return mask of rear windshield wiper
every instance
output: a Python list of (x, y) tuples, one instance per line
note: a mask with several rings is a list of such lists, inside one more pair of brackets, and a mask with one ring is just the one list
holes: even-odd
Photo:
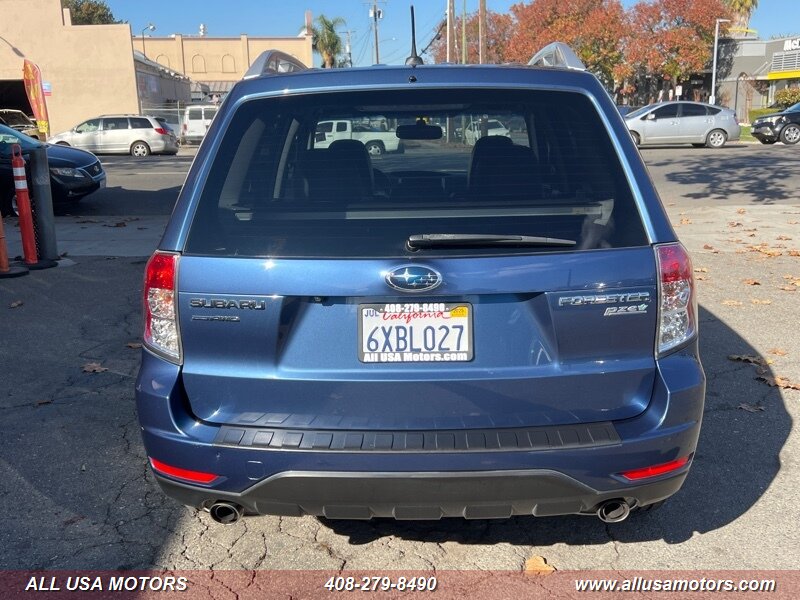
[(472, 247), (518, 246), (536, 246), (543, 247), (548, 246), (571, 247), (576, 245), (576, 241), (566, 239), (521, 235), (487, 234), (434, 233), (433, 233), (428, 234), (418, 234), (410, 235), (406, 242), (409, 249), (414, 250), (430, 248), (455, 247), (467, 248)]

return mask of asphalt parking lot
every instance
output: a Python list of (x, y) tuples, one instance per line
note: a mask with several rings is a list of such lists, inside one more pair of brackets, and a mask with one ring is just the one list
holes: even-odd
[[(800, 381), (800, 337), (795, 334), (800, 292), (800, 147), (734, 144), (721, 150), (670, 148), (644, 149), (643, 154), (678, 234), (692, 252), (701, 305), (701, 353), (708, 378), (706, 413), (696, 460), (684, 488), (661, 509), (611, 526), (589, 517), (516, 518), (505, 521), (444, 520), (436, 522), (354, 521), (271, 517), (249, 518), (227, 527), (161, 496), (146, 465), (133, 403), (133, 383), (139, 360), (141, 278), (147, 253), (155, 245), (192, 158), (191, 153), (135, 160), (128, 157), (104, 157), (109, 187), (86, 199), (73, 214), (56, 218), (60, 229), (73, 237), (59, 244), (70, 265), (0, 282), (0, 412), (4, 423), (0, 444), (0, 494), (9, 515), (0, 531), (0, 564), (10, 569), (224, 568), (343, 569), (521, 569), (528, 558), (540, 555), (558, 569), (797, 569), (800, 511), (794, 493), (800, 486), (800, 437), (794, 424), (800, 414), (800, 391), (789, 386)], [(95, 234), (94, 246), (81, 240)], [(17, 235), (7, 223), (9, 239)]]

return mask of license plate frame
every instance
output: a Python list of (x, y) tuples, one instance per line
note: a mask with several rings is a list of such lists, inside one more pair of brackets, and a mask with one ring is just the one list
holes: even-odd
[[(464, 363), (474, 360), (473, 305), (466, 302), (391, 302), (358, 304), (358, 357), (360, 362), (368, 364), (398, 364)], [(371, 350), (370, 335), (377, 344), (375, 351)], [(399, 327), (404, 328), (406, 337), (401, 336)], [(434, 328), (432, 333), (426, 330), (429, 326)], [(383, 324), (375, 330), (377, 322)], [(401, 342), (406, 339), (406, 346)], [(458, 326), (464, 327), (460, 332)]]

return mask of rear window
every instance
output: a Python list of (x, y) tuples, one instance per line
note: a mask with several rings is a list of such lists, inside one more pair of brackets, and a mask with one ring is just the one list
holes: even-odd
[[(190, 229), (185, 251), (190, 254), (234, 256), (320, 258), (491, 255), (554, 251), (562, 248), (507, 247), (407, 249), (408, 236), (423, 234), (490, 234), (538, 236), (574, 240), (578, 250), (646, 245), (647, 240), (629, 185), (605, 127), (590, 99), (576, 92), (451, 89), (285, 96), (248, 101), (236, 111), (216, 153)], [(412, 123), (441, 123), (442, 139), (398, 139), (396, 126)], [(381, 123), (381, 130), (337, 132), (331, 123)], [(511, 133), (501, 124), (513, 121), (517, 125)]]
[(123, 117), (117, 118), (103, 118), (103, 130), (109, 130), (128, 129), (128, 119)]
[(152, 123), (148, 119), (144, 118), (135, 118), (130, 118), (131, 127), (134, 129), (152, 129), (153, 127)]

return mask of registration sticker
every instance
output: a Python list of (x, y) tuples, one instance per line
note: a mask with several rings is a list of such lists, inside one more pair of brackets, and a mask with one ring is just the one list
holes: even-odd
[(435, 303), (409, 303), (367, 304), (359, 306), (359, 361), (367, 363), (396, 363), (465, 362), (473, 360), (472, 317), (472, 306), (464, 303)]

